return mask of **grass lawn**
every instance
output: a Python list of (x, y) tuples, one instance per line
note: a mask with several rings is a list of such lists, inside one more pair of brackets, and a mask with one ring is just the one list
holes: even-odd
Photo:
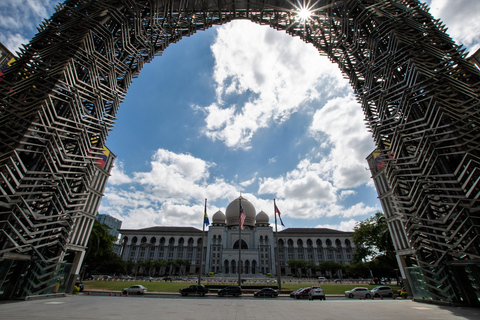
[[(138, 284), (144, 285), (147, 288), (148, 292), (170, 292), (174, 293), (180, 291), (178, 290), (195, 283), (175, 282), (164, 282), (154, 281), (152, 282), (140, 280), (136, 282), (132, 281), (127, 282), (123, 281), (84, 281), (85, 291), (93, 290), (116, 291), (120, 291), (124, 288), (130, 287), (131, 285)], [(344, 294), (344, 292), (355, 287), (366, 287), (371, 289), (377, 286), (375, 285), (349, 284), (319, 284), (324, 290), (326, 294)], [(300, 288), (312, 286), (312, 284), (292, 284), (286, 283), (282, 285), (282, 292), (289, 292)], [(395, 293), (401, 286), (390, 285)], [(249, 290), (249, 285), (242, 285), (243, 290)], [(269, 285), (265, 285), (267, 288)], [(253, 291), (258, 289), (252, 289)]]

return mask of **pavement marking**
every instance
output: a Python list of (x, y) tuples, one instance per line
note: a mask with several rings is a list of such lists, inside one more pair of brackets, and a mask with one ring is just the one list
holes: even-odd
[(49, 304), (54, 305), (59, 304), (63, 304), (66, 302), (52, 301), (50, 302), (45, 302), (45, 304)]
[(412, 309), (423, 310), (431, 310), (434, 308), (422, 307), (412, 307)]

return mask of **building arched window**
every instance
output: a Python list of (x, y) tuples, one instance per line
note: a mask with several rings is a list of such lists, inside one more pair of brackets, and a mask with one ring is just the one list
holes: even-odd
[[(241, 248), (244, 249), (248, 249), (248, 246), (244, 239), (241, 240), (242, 246)], [(236, 241), (235, 242), (233, 246), (233, 249), (239, 249), (239, 240), (238, 240)]]
[(155, 245), (156, 241), (156, 237), (152, 237), (150, 240), (150, 244)]

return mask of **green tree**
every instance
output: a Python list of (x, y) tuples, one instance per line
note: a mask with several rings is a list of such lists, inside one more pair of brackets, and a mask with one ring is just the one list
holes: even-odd
[(288, 261), (287, 262), (288, 266), (290, 267), (292, 272), (298, 277), (302, 276), (301, 275), (301, 271), (303, 266), (304, 268), (305, 262), (302, 260), (290, 260)]
[(168, 265), (166, 260), (160, 259), (155, 261), (154, 260), (154, 265), (155, 269), (158, 269), (158, 275), (164, 275), (166, 270), (166, 268)]
[(144, 275), (152, 276), (152, 271), (153, 273), (155, 264), (153, 260), (148, 260), (144, 261), (143, 265), (145, 272), (144, 270)]
[(361, 262), (356, 262), (358, 263), (353, 263), (349, 264), (345, 267), (346, 275), (347, 277), (354, 278), (366, 278), (370, 277), (369, 269), (369, 265), (367, 263)]
[(395, 257), (395, 252), (392, 239), (388, 227), (385, 216), (381, 212), (377, 212), (375, 215), (363, 221), (358, 222), (354, 228), (353, 241), (356, 247), (352, 262), (355, 263), (363, 261), (370, 261), (380, 256), (386, 256), (390, 258)]
[(389, 277), (394, 276), (394, 271), (398, 266), (395, 256), (395, 250), (386, 219), (383, 213), (377, 212), (375, 215), (363, 221), (358, 222), (354, 228), (353, 241), (356, 247), (352, 260), (352, 264), (364, 262), (376, 277), (380, 277), (384, 276)]
[(179, 275), (182, 276), (184, 276), (186, 273), (187, 268), (190, 267), (191, 263), (190, 261), (181, 259), (179, 259), (177, 260), (177, 264), (180, 268), (179, 271)]
[(99, 272), (100, 273), (124, 273), (126, 265), (122, 259), (112, 251), (115, 237), (109, 234), (109, 227), (95, 220), (94, 223), (87, 246), (87, 249), (84, 261), (84, 265), (86, 266), (89, 273)]
[(126, 273), (130, 274), (134, 274), (135, 272), (136, 264), (134, 260), (127, 260), (125, 266), (126, 264), (125, 269), (126, 267)]
[(299, 277), (303, 276), (307, 276), (310, 277), (316, 272), (317, 266), (312, 262), (301, 260), (289, 260), (287, 263), (290, 268), (295, 275)]
[(337, 273), (337, 271), (344, 269), (344, 265), (333, 261), (324, 261), (319, 264), (318, 269), (320, 272), (325, 273), (329, 272), (331, 277), (335, 277)]

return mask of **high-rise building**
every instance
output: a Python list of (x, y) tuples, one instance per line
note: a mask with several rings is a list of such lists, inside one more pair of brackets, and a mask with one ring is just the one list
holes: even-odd
[(106, 214), (98, 214), (97, 219), (97, 221), (108, 226), (110, 228), (109, 233), (109, 234), (113, 236), (117, 239), (119, 235), (119, 231), (121, 227), (122, 223), (122, 221), (111, 216)]

